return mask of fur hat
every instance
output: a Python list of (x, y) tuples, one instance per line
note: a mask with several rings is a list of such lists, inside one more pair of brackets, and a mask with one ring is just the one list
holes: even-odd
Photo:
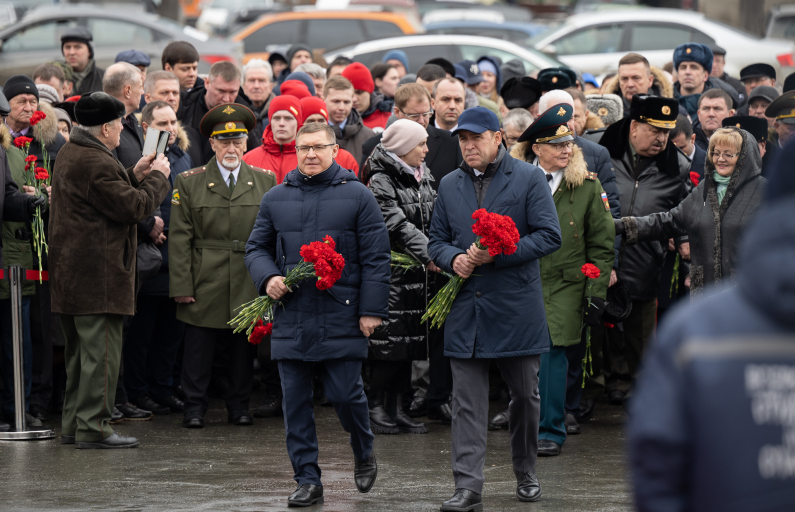
[(607, 126), (619, 121), (623, 118), (623, 103), (621, 98), (615, 94), (607, 94), (601, 95), (596, 94), (586, 96), (587, 100), (587, 107), (589, 111), (600, 117), (603, 123)]
[(82, 126), (98, 126), (126, 116), (126, 108), (122, 102), (103, 92), (94, 92), (82, 95), (75, 106), (75, 116), (78, 123)]
[(353, 85), (355, 90), (359, 90), (373, 93), (374, 89), (374, 82), (371, 74), (368, 68), (361, 63), (357, 62), (353, 62), (342, 71), (341, 75), (349, 80)]
[(422, 142), (428, 138), (428, 134), (425, 128), (420, 124), (406, 119), (402, 119), (396, 121), (383, 132), (381, 143), (386, 150), (394, 153), (399, 156), (403, 156), (407, 154)]
[(674, 65), (674, 69), (678, 70), (679, 65), (683, 62), (695, 62), (701, 65), (708, 73), (711, 72), (713, 63), (713, 54), (711, 49), (707, 45), (699, 43), (686, 43), (678, 46), (674, 51), (673, 59)]

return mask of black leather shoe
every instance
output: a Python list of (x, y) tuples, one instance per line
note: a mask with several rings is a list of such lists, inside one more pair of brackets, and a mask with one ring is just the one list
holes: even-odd
[(481, 495), (467, 489), (457, 489), (452, 498), (444, 502), (440, 508), (440, 512), (459, 512), (482, 511), (483, 507), (481, 497)]
[(0, 432), (6, 432), (10, 431), (11, 427), (11, 425), (7, 423), (0, 420)]
[(124, 416), (119, 409), (115, 406), (114, 406), (111, 417), (110, 424), (115, 424), (123, 422), (124, 418)]
[(288, 506), (293, 507), (306, 507), (324, 503), (323, 491), (323, 487), (310, 484), (301, 484), (288, 498)]
[(608, 395), (609, 403), (612, 405), (622, 405), (623, 402), (626, 395), (624, 392), (616, 389), (609, 391)]
[(45, 408), (34, 404), (29, 405), (29, 413), (34, 417), (44, 422), (50, 421), (49, 415)]
[(182, 401), (186, 401), (186, 396), (184, 392), (183, 388), (181, 385), (177, 385), (172, 387), (172, 394), (178, 398)]
[(266, 399), (264, 404), (253, 409), (253, 415), (257, 418), (268, 418), (283, 415), (283, 397), (280, 395), (269, 395)]
[(146, 411), (151, 411), (152, 414), (157, 415), (168, 415), (171, 410), (167, 407), (159, 404), (147, 395), (143, 395), (134, 399), (131, 399), (131, 403), (141, 410)]
[(174, 395), (172, 394), (163, 399), (153, 400), (159, 405), (168, 408), (170, 412), (179, 413), (184, 413), (184, 402)]
[(154, 416), (152, 412), (148, 410), (144, 410), (137, 407), (128, 401), (126, 404), (116, 404), (116, 408), (122, 413), (123, 419), (133, 421), (144, 421), (151, 420)]
[[(36, 418), (26, 411), (25, 414), (25, 424), (26, 428), (35, 427), (42, 427), (42, 422), (37, 418)], [(15, 417), (12, 415), (4, 415), (3, 420), (11, 425), (15, 425)]]
[(489, 430), (509, 430), (509, 421), (510, 417), (509, 410), (507, 409), (497, 414), (491, 419), (489, 420), (488, 425)]
[(430, 420), (439, 421), (443, 424), (448, 425), (452, 425), (452, 410), (450, 404), (446, 403), (439, 406), (430, 408), (428, 410), (428, 419)]
[(564, 424), (566, 431), (568, 435), (576, 435), (581, 434), (581, 427), (574, 415), (570, 413), (566, 413), (564, 417)]
[(561, 450), (561, 446), (553, 441), (545, 439), (540, 439), (538, 442), (538, 447), (537, 456), (543, 457), (556, 456), (560, 454)]
[(355, 458), (355, 463), (354, 476), (355, 484), (360, 493), (365, 493), (369, 492), (375, 482), (377, 475), (377, 463), (374, 455), (373, 452), (367, 460), (361, 461)]
[(234, 425), (243, 426), (249, 426), (253, 424), (253, 418), (251, 414), (248, 410), (234, 410), (228, 412), (228, 422)]
[(400, 432), (416, 434), (428, 434), (428, 429), (425, 423), (416, 421), (407, 415), (403, 409), (403, 405), (402, 394), (398, 393), (389, 393), (387, 396), (385, 409), (398, 428)]
[(428, 411), (427, 402), (426, 398), (422, 397), (414, 397), (409, 407), (408, 416), (414, 418), (421, 417), (427, 415)]
[(108, 449), (131, 448), (135, 448), (139, 446), (139, 443), (137, 439), (133, 437), (122, 436), (115, 432), (113, 434), (99, 442), (76, 442), (76, 449)]
[(527, 473), (523, 477), (518, 485), (517, 484), (516, 496), (519, 501), (526, 502), (531, 502), (539, 500), (541, 497), (541, 487), (535, 474)]
[(183, 427), (192, 429), (197, 428), (204, 428), (204, 417), (202, 413), (197, 411), (192, 411), (184, 414), (183, 421)]
[(585, 421), (592, 417), (595, 409), (596, 399), (581, 399), (578, 415), (578, 421)]
[(375, 433), (392, 435), (397, 434), (401, 431), (400, 430), (397, 425), (387, 413), (380, 401), (376, 400), (373, 405), (369, 410), (370, 424), (371, 430)]
[(61, 440), (62, 444), (67, 445), (71, 445), (75, 444), (75, 436), (73, 435), (61, 435)]

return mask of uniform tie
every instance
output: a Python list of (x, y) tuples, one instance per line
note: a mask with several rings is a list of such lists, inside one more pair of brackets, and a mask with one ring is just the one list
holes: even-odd
[(547, 182), (551, 182), (553, 178), (552, 174), (548, 173), (547, 172), (546, 177)]
[(229, 180), (229, 184), (228, 186), (231, 194), (232, 192), (233, 194), (235, 187), (235, 179), (234, 174), (230, 172)]

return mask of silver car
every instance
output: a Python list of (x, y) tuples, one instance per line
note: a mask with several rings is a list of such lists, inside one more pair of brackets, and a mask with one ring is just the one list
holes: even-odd
[(580, 14), (569, 17), (562, 25), (533, 39), (532, 43), (536, 49), (555, 56), (571, 67), (597, 75), (616, 69), (620, 57), (630, 52), (640, 53), (648, 59), (651, 65), (661, 67), (672, 60), (674, 50), (678, 45), (689, 42), (716, 44), (727, 51), (725, 72), (738, 78), (741, 68), (753, 63), (767, 63), (776, 67), (780, 81), (794, 70), (793, 54), (794, 48), (792, 41), (759, 38), (705, 17), (702, 13), (673, 9), (639, 9)]
[(49, 7), (43, 7), (30, 12), (19, 22), (0, 31), (0, 83), (4, 83), (10, 76), (21, 74), (30, 76), (37, 66), (47, 61), (63, 61), (61, 50), (60, 36), (68, 27), (85, 26), (92, 34), (97, 66), (104, 68), (113, 63), (116, 55), (123, 50), (136, 49), (148, 54), (152, 62), (152, 69), (161, 69), (160, 62), (162, 51), (169, 42), (176, 40), (188, 41), (196, 48), (200, 56), (199, 73), (206, 73), (215, 61), (228, 60), (241, 65), (243, 56), (242, 43), (215, 39), (191, 27), (183, 26), (162, 17), (133, 9), (121, 8), (113, 9), (82, 5), (58, 5)]

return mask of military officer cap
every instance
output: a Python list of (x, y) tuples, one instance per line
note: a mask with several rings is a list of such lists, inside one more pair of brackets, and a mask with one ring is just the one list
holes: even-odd
[(559, 67), (557, 68), (547, 68), (540, 71), (538, 75), (538, 80), (541, 85), (542, 91), (548, 92), (552, 90), (563, 89), (576, 86), (577, 80), (576, 72), (566, 68)]
[(669, 98), (637, 94), (633, 96), (630, 106), (630, 119), (645, 123), (658, 128), (669, 129), (673, 129), (676, 125), (676, 119), (679, 113), (679, 104), (677, 100), (673, 98)]
[(776, 120), (785, 124), (795, 124), (795, 90), (783, 94), (770, 103), (765, 111), (765, 116), (769, 118), (775, 118)]
[(623, 103), (621, 97), (615, 94), (609, 94), (599, 95), (586, 95), (588, 111), (592, 112), (601, 118), (602, 122), (607, 126), (619, 121), (623, 118)]
[(757, 63), (744, 67), (740, 72), (740, 81), (768, 77), (766, 78), (776, 79), (776, 73), (774, 67), (768, 64), (762, 63)]
[(509, 109), (518, 108), (528, 108), (538, 101), (541, 96), (542, 91), (540, 82), (534, 78), (528, 77), (519, 77), (521, 78), (512, 77), (505, 82), (500, 90), (500, 95)]
[(552, 106), (547, 110), (539, 115), (535, 121), (529, 126), (519, 138), (516, 142), (522, 142), (529, 141), (533, 144), (552, 144), (565, 142), (574, 140), (573, 133), (566, 124), (571, 118), (573, 114), (573, 107), (568, 104), (561, 103)]
[(678, 71), (679, 65), (683, 62), (695, 62), (702, 66), (707, 72), (711, 72), (713, 63), (713, 55), (712, 51), (707, 45), (699, 43), (686, 43), (678, 46), (674, 51), (673, 59), (674, 65), (674, 69)]
[(231, 139), (247, 137), (248, 131), (252, 130), (256, 124), (256, 119), (252, 111), (242, 105), (233, 103), (219, 105), (208, 112), (202, 119), (200, 125), (200, 131), (202, 135), (209, 138), (222, 139)]
[(788, 75), (784, 81), (783, 88), (783, 92), (785, 93), (795, 89), (795, 73), (790, 73), (792, 74)]
[(766, 119), (757, 117), (739, 115), (741, 116), (733, 116), (725, 118), (722, 122), (722, 127), (736, 127), (747, 131), (755, 138), (757, 142), (763, 142), (767, 139), (768, 131), (768, 124)]

